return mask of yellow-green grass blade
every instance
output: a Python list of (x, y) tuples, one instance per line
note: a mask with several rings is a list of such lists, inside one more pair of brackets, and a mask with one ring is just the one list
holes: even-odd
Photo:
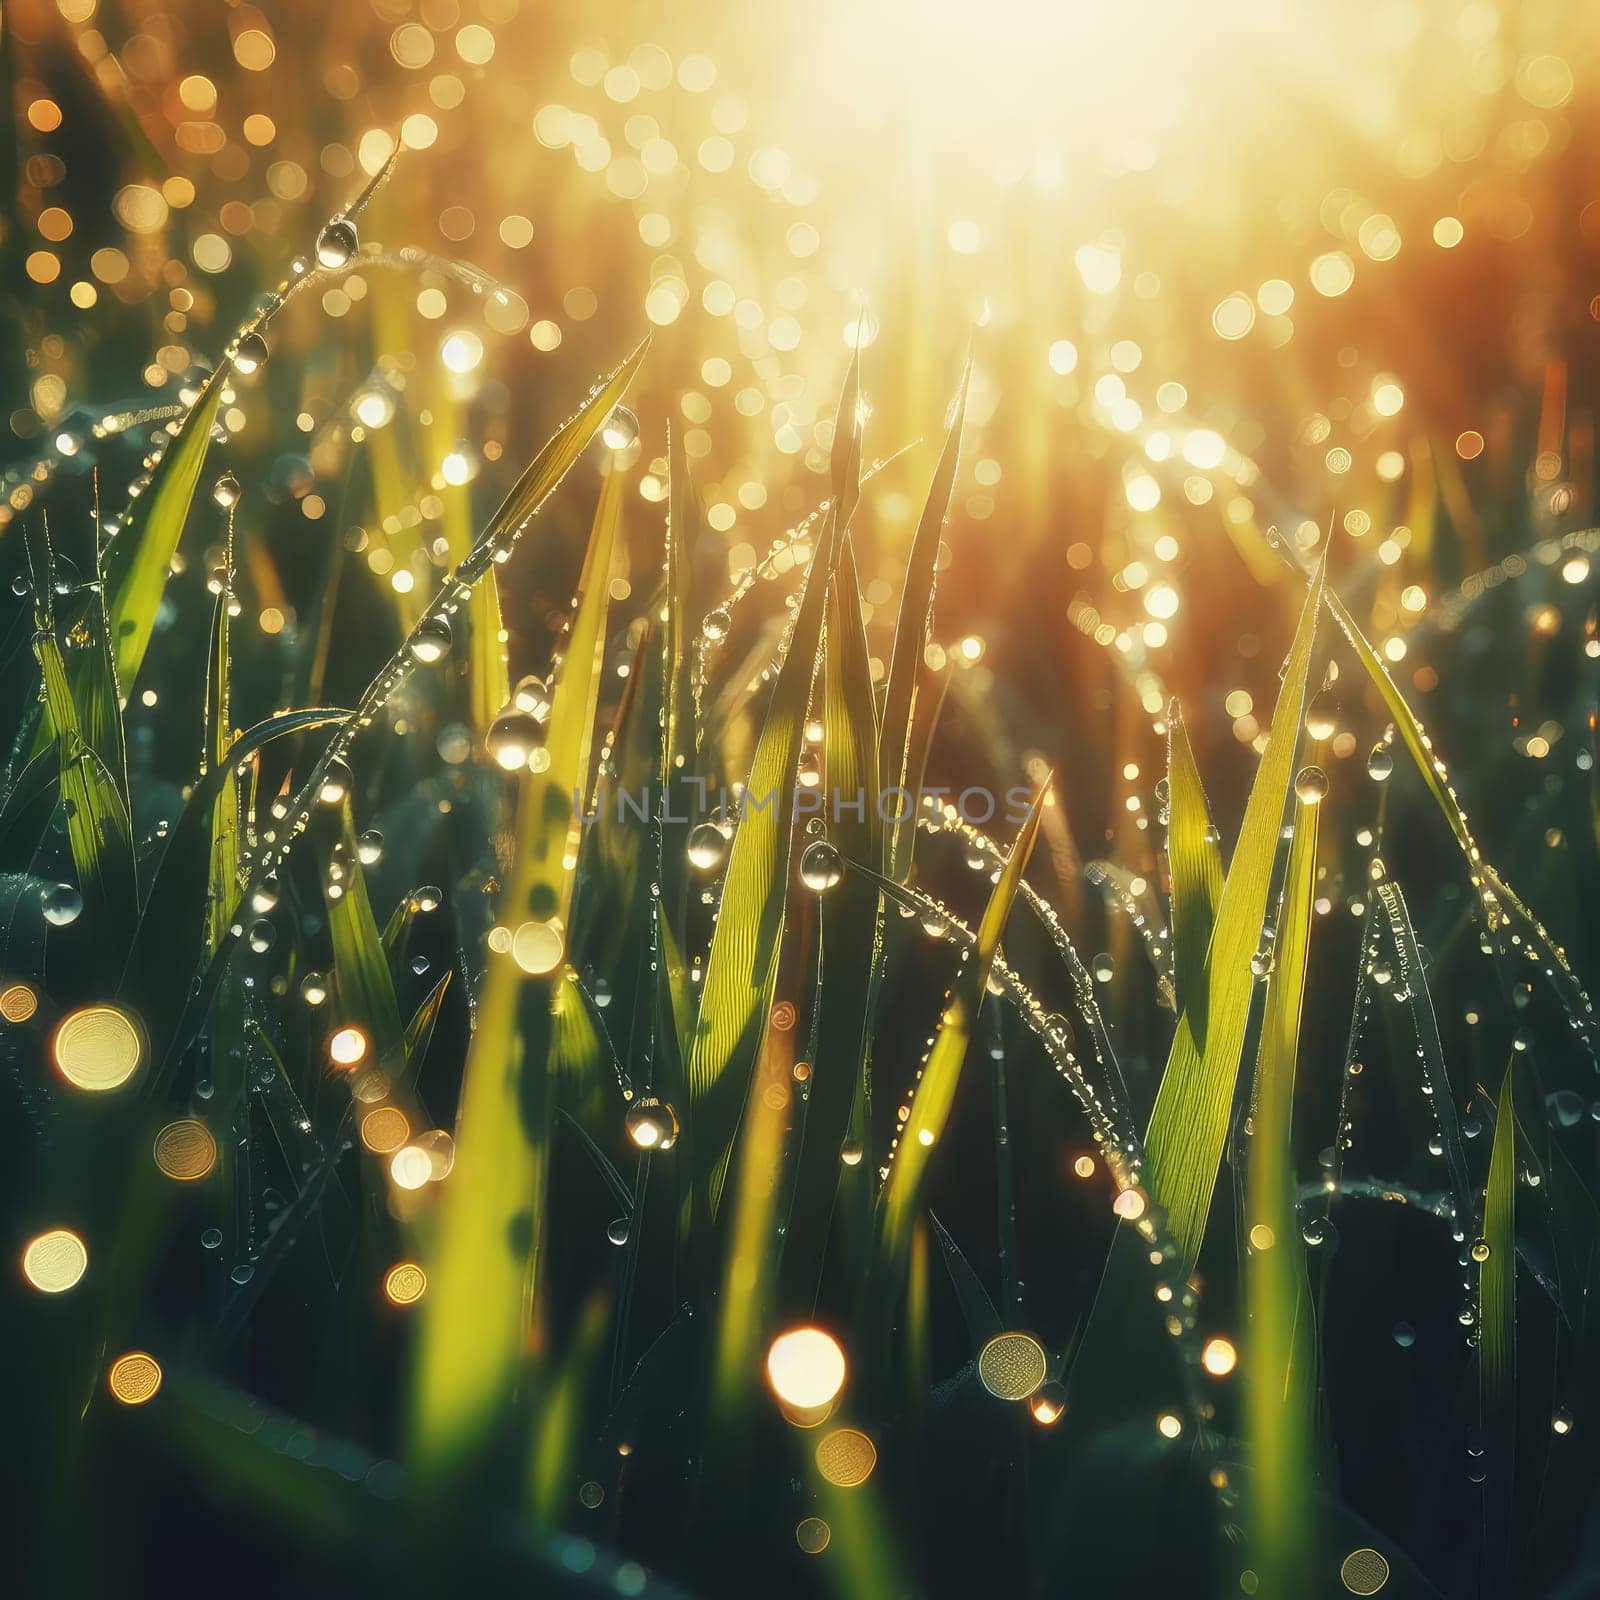
[(108, 606), (110, 636), (118, 684), (130, 695), (147, 650), (164, 589), (204, 464), (217, 409), (232, 368), (224, 360), (208, 380), (156, 467), (151, 487), (106, 550), (103, 567)]
[(985, 907), (974, 945), (949, 993), (936, 1035), (911, 1102), (909, 1117), (902, 1126), (888, 1176), (879, 1196), (879, 1263), (885, 1270), (883, 1291), (893, 1301), (904, 1269), (904, 1260), (930, 1154), (944, 1132), (952, 1109), (964, 1059), (1007, 919), (1036, 839), (1049, 780), (1039, 790)]
[(1148, 1181), (1180, 1250), (1179, 1278), (1191, 1271), (1200, 1249), (1229, 1120), (1254, 986), (1251, 961), (1259, 946), (1304, 713), (1308, 678), (1323, 590), (1323, 571), (1320, 566), (1307, 594), (1285, 670), (1269, 736), (1249, 795), (1238, 844), (1220, 894), (1206, 960), (1206, 1015), (1202, 1039), (1187, 1010), (1181, 1015), (1147, 1131)]
[(1223, 869), (1217, 832), (1180, 709), (1175, 700), (1168, 707), (1168, 860), (1171, 883), (1171, 929), (1176, 1010), (1191, 1012), (1191, 1027), (1197, 1040), (1204, 1042), (1207, 992), (1205, 960), (1223, 882)]
[(1305, 1251), (1297, 1213), (1292, 1128), (1296, 1067), (1304, 1001), (1316, 870), (1319, 800), (1297, 801), (1262, 1024), (1245, 1192), (1245, 1217), (1249, 1246), (1246, 1274), (1248, 1332), (1243, 1362), (1248, 1439), (1253, 1467), (1250, 1492), (1251, 1554), (1264, 1594), (1291, 1593), (1298, 1573), (1316, 1569), (1315, 1461), (1316, 1347)]
[(41, 668), (46, 704), (60, 762), (60, 795), (66, 818), (69, 845), (89, 927), (96, 929), (97, 949), (109, 960), (114, 954), (117, 965), (138, 921), (138, 893), (129, 815), (117, 783), (98, 755), (81, 736), (61, 646), (53, 633), (40, 631), (35, 638), (35, 653)]
[[(784, 1243), (784, 1291), (787, 1303), (801, 1313), (814, 1303), (837, 1192), (849, 1180), (854, 1202), (840, 1223), (870, 1224), (870, 1175), (844, 1167), (838, 1158), (866, 1066), (874, 969), (880, 947), (880, 893), (875, 883), (860, 873), (849, 872), (824, 895), (820, 908), (821, 978), (816, 1047)], [(878, 747), (874, 696), (855, 563), (849, 537), (845, 535), (829, 594), (825, 634), (823, 703), (826, 837), (849, 862), (878, 861)]]
[(1500, 933), (1509, 925), (1518, 930), (1522, 951), (1551, 984), (1578, 1029), (1592, 1057), (1596, 1054), (1593, 1003), (1571, 966), (1564, 951), (1483, 856), (1431, 740), (1355, 620), (1338, 596), (1329, 590), (1328, 605), (1393, 720), (1404, 745), (1459, 845), (1498, 948), (1505, 948)]
[(577, 1475), (580, 1451), (587, 1442), (584, 1401), (605, 1346), (610, 1314), (609, 1300), (599, 1295), (591, 1297), (584, 1307), (564, 1358), (536, 1398), (530, 1465), (529, 1497), (533, 1522), (540, 1527), (558, 1526), (564, 1519), (563, 1514), (574, 1502), (573, 1484)]
[(358, 852), (356, 832), (347, 798), (340, 811), (338, 845), (324, 864), (325, 884), (339, 1021), (360, 1026), (368, 1034), (376, 1061), (392, 1077), (402, 1072), (406, 1061), (405, 1034), (386, 950), (371, 905)]
[(1515, 1337), (1515, 1188), (1516, 1182), (1514, 1084), (1514, 1066), (1508, 1066), (1499, 1092), (1495, 1130), (1484, 1202), (1483, 1230), (1477, 1255), (1485, 1244), (1488, 1251), (1479, 1264), (1479, 1368), (1481, 1405), (1486, 1421), (1507, 1406), (1514, 1381)]
[[(238, 782), (229, 768), (213, 807), (206, 922), (206, 954), (213, 957), (227, 935), (238, 899), (240, 851), (240, 810)], [(214, 611), (207, 680), (204, 767), (225, 763), (231, 736), (230, 673), (230, 626), (232, 571), (232, 520), (230, 516), (225, 565), (226, 577)]]
[(573, 795), (586, 781), (605, 640), (611, 566), (620, 518), (622, 477), (614, 472), (604, 482), (580, 581), (578, 605), (561, 659), (554, 671), (544, 770), (522, 778), (511, 883), (500, 914), (510, 936), (504, 949), (491, 949), (478, 1020), (464, 1073), (454, 1170), (445, 1187), (417, 1358), (412, 1437), (416, 1465), (425, 1480), (436, 1484), (492, 1447), (533, 1350), (539, 1244), (544, 1228), (553, 1080), (563, 1074), (556, 1047), (576, 1040), (562, 973), (581, 826)]
[[(953, 415), (910, 551), (886, 683), (880, 750), (880, 790), (913, 789), (921, 774), (913, 768), (912, 737), (914, 707), (932, 613), (939, 547), (958, 465), (971, 368), (969, 362), (956, 395)], [(902, 883), (909, 871), (915, 828), (910, 806), (902, 807), (908, 815), (883, 827), (884, 873)]]
[(829, 515), (812, 564), (749, 771), (740, 819), (731, 845), (718, 916), (707, 961), (698, 1014), (688, 1049), (687, 1074), (696, 1166), (714, 1212), (770, 1002), (788, 890), (796, 776), (816, 664), (837, 531), (837, 521)]

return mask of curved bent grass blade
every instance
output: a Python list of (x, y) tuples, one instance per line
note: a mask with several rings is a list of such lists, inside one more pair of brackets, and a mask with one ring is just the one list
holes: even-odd
[(1249, 795), (1238, 844), (1220, 894), (1206, 960), (1206, 1014), (1202, 1040), (1187, 1010), (1181, 1015), (1147, 1131), (1148, 1179), (1181, 1252), (1177, 1275), (1186, 1276), (1198, 1256), (1226, 1135), (1254, 985), (1250, 962), (1260, 941), (1305, 706), (1308, 675), (1323, 590), (1323, 570), (1320, 566), (1306, 598), (1286, 667), (1268, 739)]
[(1498, 949), (1505, 949), (1499, 932), (1508, 924), (1519, 929), (1523, 953), (1545, 975), (1580, 1033), (1592, 1058), (1600, 1059), (1596, 1046), (1593, 1004), (1560, 947), (1482, 855), (1431, 741), (1358, 624), (1338, 596), (1329, 590), (1328, 605), (1389, 712), (1405, 746), (1456, 839), (1467, 863), (1471, 882), (1480, 899)]
[(939, 1028), (911, 1102), (910, 1116), (901, 1128), (889, 1175), (879, 1196), (879, 1265), (887, 1270), (889, 1282), (899, 1283), (929, 1153), (943, 1133), (953, 1105), (962, 1066), (1005, 924), (1037, 836), (1049, 779), (1040, 787), (985, 908), (973, 949), (949, 992)]
[(192, 789), (157, 866), (119, 987), (122, 995), (137, 1002), (152, 1043), (152, 1059), (159, 1063), (163, 1059), (197, 967), (204, 968), (214, 813), (225, 789), (234, 783), (238, 767), (273, 740), (349, 718), (350, 712), (334, 708), (310, 708), (269, 718), (239, 735)]
[(1205, 959), (1223, 881), (1221, 854), (1205, 791), (1177, 701), (1169, 705), (1168, 807), (1169, 816), (1167, 846), (1171, 888), (1171, 926), (1176, 1009), (1190, 1012), (1192, 1033), (1202, 1046), (1205, 1038), (1206, 992)]
[(1312, 1301), (1297, 1207), (1292, 1138), (1292, 1115), (1312, 916), (1320, 803), (1297, 800), (1261, 1033), (1245, 1194), (1245, 1217), (1250, 1246), (1246, 1270), (1248, 1328), (1244, 1364), (1247, 1429), (1252, 1461), (1250, 1512), (1253, 1525), (1252, 1556), (1264, 1593), (1292, 1593), (1299, 1573), (1319, 1569), (1311, 1556), (1318, 1544), (1315, 1508), (1314, 1422), (1317, 1391)]
[[(469, 556), (455, 567), (419, 618), (418, 626), (454, 616), (496, 561), (507, 557), (542, 506), (624, 395), (649, 347), (648, 336), (605, 381), (594, 386), (576, 413), (548, 440), (475, 542)], [(263, 835), (262, 846), (249, 862), (244, 894), (252, 894), (281, 864), (308, 821), (327, 772), (334, 761), (346, 759), (358, 733), (373, 724), (415, 665), (407, 638), (368, 684), (356, 709), (322, 753), (282, 819)], [(204, 1005), (221, 974), (209, 969), (175, 1020), (168, 1050), (186, 1048), (202, 1023)], [(215, 961), (226, 961), (229, 951), (225, 949)]]
[(1394, 977), (1390, 990), (1396, 1000), (1408, 1006), (1416, 1035), (1422, 1079), (1421, 1087), (1438, 1122), (1457, 1217), (1464, 1219), (1472, 1214), (1467, 1167), (1459, 1115), (1447, 1068), (1426, 972), (1404, 896), (1397, 881), (1383, 880), (1374, 885), (1373, 894), (1379, 914), (1378, 924), (1395, 952)]
[(535, 1333), (537, 1275), (549, 1158), (552, 1079), (584, 1071), (581, 1063), (563, 1068), (558, 1052), (581, 1036), (567, 1005), (562, 971), (582, 819), (574, 801), (586, 782), (605, 642), (611, 568), (620, 516), (622, 474), (612, 473), (603, 482), (566, 647), (552, 675), (545, 768), (522, 779), (516, 824), (516, 855), (501, 917), (511, 933), (508, 948), (492, 950), (463, 1081), (454, 1170), (444, 1189), (431, 1272), (437, 1288), (426, 1299), (416, 1366), (412, 1439), (418, 1473), (435, 1485), (489, 1448), (502, 1429)]
[(751, 1076), (771, 996), (787, 896), (797, 769), (817, 659), (831, 566), (838, 535), (836, 520), (830, 516), (809, 569), (803, 595), (751, 764), (739, 821), (730, 849), (719, 912), (706, 965), (697, 1020), (689, 1043), (687, 1074), (696, 1166), (713, 1213), (719, 1200), (727, 1160)]
[[(958, 465), (971, 368), (969, 361), (956, 394), (953, 416), (910, 551), (888, 672), (880, 746), (880, 791), (911, 787), (913, 706), (932, 612), (939, 546)], [(884, 826), (884, 874), (901, 882), (909, 871), (915, 826), (913, 811), (908, 807), (908, 816)]]
[(216, 412), (231, 369), (225, 359), (208, 380), (156, 467), (151, 488), (142, 499), (143, 515), (122, 528), (107, 547), (103, 563), (111, 642), (117, 677), (124, 693), (130, 694), (150, 640), (161, 599), (205, 460)]

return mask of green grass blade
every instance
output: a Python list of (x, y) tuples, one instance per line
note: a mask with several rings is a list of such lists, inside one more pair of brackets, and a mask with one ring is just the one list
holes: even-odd
[(930, 1152), (944, 1132), (953, 1105), (962, 1067), (1006, 921), (1038, 832), (1048, 781), (1040, 788), (990, 896), (978, 929), (976, 943), (948, 994), (939, 1027), (891, 1159), (889, 1175), (879, 1195), (879, 1260), (892, 1282), (899, 1282)]
[(207, 680), (204, 769), (225, 765), (221, 786), (213, 807), (206, 927), (206, 954), (213, 957), (227, 935), (238, 899), (240, 854), (240, 803), (238, 782), (227, 756), (231, 735), (230, 674), (230, 635), (232, 587), (232, 519), (230, 515), (224, 581), (214, 612)]
[(462, 1087), (455, 1170), (445, 1188), (430, 1272), (437, 1286), (427, 1299), (416, 1366), (412, 1439), (417, 1468), (434, 1486), (493, 1447), (528, 1356), (548, 1177), (552, 1080), (567, 1074), (557, 1051), (577, 1038), (561, 978), (580, 830), (573, 793), (584, 788), (599, 692), (611, 571), (620, 517), (622, 476), (613, 472), (604, 481), (579, 586), (578, 604), (562, 657), (553, 673), (545, 768), (522, 779), (516, 827), (516, 855), (500, 918), (510, 932), (509, 948), (492, 951)]
[(1180, 1250), (1179, 1277), (1188, 1274), (1198, 1256), (1227, 1130), (1254, 985), (1250, 962), (1261, 941), (1272, 874), (1304, 716), (1307, 683), (1323, 589), (1320, 567), (1303, 607), (1272, 720), (1271, 731), (1250, 792), (1238, 844), (1220, 894), (1206, 961), (1206, 1014), (1203, 1040), (1187, 1012), (1181, 1015), (1147, 1132), (1148, 1184), (1163, 1207)]
[(370, 1037), (378, 1065), (393, 1078), (402, 1072), (406, 1059), (405, 1034), (386, 951), (370, 901), (357, 848), (357, 836), (347, 798), (341, 809), (337, 852), (324, 865), (329, 930), (332, 944), (339, 1021), (360, 1025)]
[(747, 780), (745, 801), (730, 849), (720, 908), (707, 962), (697, 1020), (689, 1045), (687, 1073), (696, 1165), (714, 1211), (726, 1165), (769, 1006), (788, 890), (795, 783), (817, 658), (838, 523), (830, 515), (810, 567), (783, 664), (779, 670)]
[(109, 628), (118, 684), (130, 695), (147, 650), (163, 592), (204, 464), (217, 409), (231, 369), (225, 360), (208, 380), (155, 469), (151, 487), (138, 503), (143, 513), (134, 513), (108, 546), (103, 565), (105, 586), (109, 601)]
[(1499, 1094), (1490, 1166), (1484, 1200), (1482, 1242), (1489, 1250), (1479, 1265), (1479, 1370), (1481, 1403), (1486, 1422), (1508, 1404), (1514, 1380), (1515, 1340), (1515, 1204), (1516, 1170), (1515, 1149), (1514, 1068), (1508, 1065)]
[[(932, 614), (939, 547), (958, 466), (971, 369), (968, 363), (957, 392), (954, 412), (910, 551), (886, 683), (880, 753), (880, 790), (913, 789), (918, 775), (912, 765), (913, 710)], [(887, 876), (903, 882), (909, 869), (915, 829), (911, 816), (884, 826), (884, 870)]]
[(1404, 745), (1458, 843), (1498, 947), (1504, 950), (1503, 930), (1510, 926), (1519, 931), (1525, 953), (1551, 984), (1581, 1034), (1592, 1057), (1597, 1056), (1593, 1004), (1562, 950), (1512, 889), (1483, 857), (1431, 740), (1350, 612), (1336, 594), (1329, 591), (1328, 604), (1393, 720)]
[(1312, 1555), (1319, 1545), (1315, 1506), (1314, 1426), (1317, 1386), (1310, 1286), (1297, 1208), (1292, 1136), (1292, 1116), (1313, 907), (1320, 802), (1297, 800), (1261, 1033), (1245, 1193), (1245, 1216), (1250, 1247), (1246, 1268), (1247, 1340), (1244, 1354), (1245, 1406), (1253, 1471), (1251, 1478), (1252, 1561), (1266, 1594), (1292, 1593), (1297, 1575), (1318, 1566)]
[(1189, 1010), (1195, 1039), (1204, 1042), (1207, 994), (1205, 959), (1223, 881), (1221, 853), (1206, 794), (1177, 701), (1169, 705), (1168, 799), (1169, 815), (1167, 846), (1171, 886), (1171, 924), (1174, 987), (1178, 1012)]
[[(816, 1049), (784, 1246), (785, 1294), (800, 1311), (813, 1304), (837, 1192), (846, 1176), (864, 1180), (850, 1185), (859, 1203), (850, 1208), (862, 1234), (870, 1223), (870, 1189), (865, 1175), (842, 1167), (838, 1153), (848, 1134), (853, 1105), (867, 1066), (870, 1009), (880, 942), (880, 894), (875, 884), (863, 875), (849, 872), (820, 902), (822, 965)], [(823, 722), (827, 837), (848, 861), (871, 862), (879, 860), (876, 711), (855, 564), (849, 536), (845, 536), (828, 600), (824, 647)]]

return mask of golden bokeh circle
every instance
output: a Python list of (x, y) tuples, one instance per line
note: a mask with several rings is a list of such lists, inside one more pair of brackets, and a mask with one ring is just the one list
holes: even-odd
[(1340, 1567), (1340, 1577), (1346, 1589), (1354, 1595), (1368, 1596), (1378, 1593), (1386, 1584), (1390, 1575), (1390, 1564), (1380, 1552), (1369, 1547), (1363, 1547), (1352, 1551), (1346, 1556)]
[(398, 1305), (408, 1305), (420, 1299), (425, 1291), (427, 1283), (426, 1274), (421, 1266), (412, 1262), (400, 1262), (390, 1269), (385, 1281), (385, 1294), (392, 1303)]
[(90, 1092), (107, 1092), (122, 1087), (135, 1075), (143, 1059), (145, 1046), (142, 1031), (132, 1014), (110, 1003), (96, 1003), (70, 1012), (58, 1025), (52, 1043), (53, 1059), (62, 1076), (75, 1087)]
[(391, 1153), (405, 1144), (410, 1132), (409, 1122), (404, 1113), (394, 1106), (383, 1106), (367, 1114), (361, 1123), (361, 1139), (368, 1149), (379, 1154)]
[(68, 1229), (52, 1229), (31, 1239), (25, 1247), (22, 1259), (22, 1270), (29, 1283), (40, 1292), (51, 1294), (60, 1293), (72, 1288), (81, 1280), (87, 1268), (88, 1254), (86, 1246), (80, 1236)]
[(1047, 1372), (1047, 1359), (1043, 1347), (1033, 1335), (1021, 1332), (1003, 1332), (990, 1339), (981, 1350), (978, 1359), (978, 1374), (985, 1388), (998, 1398), (1009, 1401), (1024, 1401), (1044, 1382)]
[(197, 1181), (207, 1176), (215, 1166), (217, 1158), (216, 1140), (204, 1122), (193, 1118), (184, 1118), (168, 1124), (159, 1131), (154, 1142), (154, 1159), (159, 1170), (170, 1179), (182, 1182)]
[(876, 1466), (877, 1453), (872, 1440), (865, 1433), (853, 1428), (841, 1427), (832, 1430), (818, 1442), (815, 1453), (817, 1469), (823, 1478), (837, 1487), (854, 1487), (866, 1481)]
[(21, 982), (8, 984), (0, 993), (0, 1017), (10, 1024), (21, 1024), (32, 1018), (37, 1008), (37, 994), (28, 984)]
[(109, 1388), (114, 1398), (126, 1405), (141, 1405), (153, 1398), (161, 1386), (163, 1374), (159, 1363), (147, 1352), (131, 1351), (118, 1358), (111, 1367), (108, 1378)]
[(831, 1529), (828, 1523), (819, 1517), (807, 1517), (798, 1524), (795, 1537), (800, 1549), (808, 1555), (818, 1555), (826, 1549), (831, 1539)]

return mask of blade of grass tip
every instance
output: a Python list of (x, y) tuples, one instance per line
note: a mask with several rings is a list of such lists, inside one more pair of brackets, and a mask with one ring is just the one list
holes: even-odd
[[(880, 895), (876, 885), (859, 873), (848, 873), (820, 899), (821, 976), (817, 1042), (801, 1126), (792, 1200), (783, 1245), (783, 1295), (786, 1308), (805, 1315), (814, 1303), (838, 1195), (849, 1196), (839, 1221), (854, 1237), (853, 1253), (864, 1261), (870, 1245), (871, 1174), (844, 1166), (839, 1154), (849, 1132), (852, 1108), (869, 1067), (871, 1006), (881, 946)], [(823, 750), (828, 841), (848, 860), (870, 862), (879, 860), (876, 714), (867, 644), (851, 541), (845, 535), (828, 600), (824, 647)]]
[(966, 1052), (1009, 912), (1036, 839), (1049, 779), (1038, 790), (980, 920), (977, 938), (947, 996), (940, 1024), (911, 1099), (910, 1111), (891, 1152), (889, 1172), (878, 1199), (879, 1244), (878, 1265), (886, 1280), (880, 1291), (887, 1305), (897, 1300), (912, 1225), (917, 1212), (926, 1165), (949, 1119)]
[(731, 845), (718, 915), (706, 964), (698, 1015), (688, 1048), (687, 1073), (697, 1184), (714, 1214), (768, 1011), (786, 906), (797, 771), (816, 666), (838, 522), (830, 515), (811, 563), (800, 603), (749, 770), (740, 817)]
[(355, 827), (347, 798), (340, 809), (338, 838), (326, 862), (324, 895), (328, 903), (328, 922), (333, 954), (339, 1021), (361, 1025), (371, 1040), (379, 1067), (393, 1079), (403, 1073), (405, 1065), (405, 1035), (387, 955), (371, 905), (359, 857)]
[(1237, 847), (1220, 894), (1206, 960), (1206, 1023), (1202, 1042), (1186, 1010), (1180, 1019), (1147, 1129), (1148, 1185), (1165, 1211), (1180, 1253), (1174, 1275), (1187, 1277), (1198, 1255), (1228, 1127), (1255, 981), (1251, 964), (1261, 940), (1271, 882), (1305, 709), (1308, 675), (1323, 590), (1323, 570), (1320, 566), (1306, 597), (1288, 659), (1267, 742), (1248, 799)]
[(1205, 960), (1223, 882), (1223, 869), (1218, 836), (1178, 702), (1174, 700), (1168, 706), (1168, 863), (1171, 881), (1171, 925), (1176, 1009), (1190, 1012), (1193, 1035), (1204, 1048), (1207, 992)]
[(225, 359), (207, 381), (166, 448), (153, 474), (152, 485), (106, 549), (103, 565), (111, 642), (118, 682), (124, 694), (130, 695), (146, 653), (170, 570), (203, 468), (220, 399), (232, 368)]
[(1305, 1250), (1297, 1211), (1292, 1136), (1292, 1116), (1314, 897), (1320, 798), (1298, 798), (1276, 934), (1274, 965), (1269, 973), (1255, 1080), (1255, 1097), (1245, 1190), (1245, 1217), (1249, 1247), (1246, 1269), (1248, 1332), (1244, 1363), (1247, 1429), (1253, 1466), (1249, 1502), (1252, 1560), (1265, 1594), (1292, 1594), (1299, 1573), (1320, 1569), (1315, 1466), (1316, 1349)]
[(443, 1193), (431, 1272), (436, 1286), (426, 1299), (415, 1369), (412, 1427), (413, 1457), (421, 1480), (436, 1488), (461, 1477), (456, 1469), (485, 1458), (508, 1424), (507, 1413), (525, 1362), (539, 1354), (537, 1271), (545, 1214), (554, 1048), (562, 1032), (554, 1015), (566, 949), (581, 824), (576, 798), (585, 788), (603, 661), (612, 562), (620, 523), (622, 474), (605, 477), (579, 584), (577, 607), (552, 679), (545, 767), (521, 779), (511, 884), (501, 908), (503, 940), (493, 939), (474, 1034), (463, 1078), (455, 1166)]
[[(939, 548), (957, 470), (971, 370), (969, 359), (955, 397), (951, 420), (909, 555), (887, 678), (880, 746), (880, 791), (907, 789), (914, 793), (912, 754), (913, 708), (932, 615)], [(884, 826), (884, 873), (902, 883), (909, 870), (915, 822), (910, 814)]]
[(1448, 773), (1431, 740), (1355, 620), (1338, 596), (1329, 590), (1328, 605), (1393, 720), (1404, 745), (1451, 830), (1467, 863), (1470, 882), (1478, 895), (1498, 953), (1506, 954), (1502, 935), (1508, 924), (1521, 930), (1511, 940), (1550, 983), (1574, 1023), (1592, 1059), (1600, 1059), (1596, 1044), (1593, 1004), (1561, 948), (1483, 856), (1448, 777)]

